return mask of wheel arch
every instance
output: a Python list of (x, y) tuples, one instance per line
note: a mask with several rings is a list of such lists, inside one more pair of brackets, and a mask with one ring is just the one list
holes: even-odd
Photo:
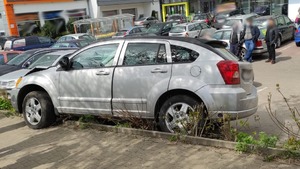
[(205, 103), (198, 95), (191, 91), (186, 89), (172, 89), (162, 94), (158, 99), (155, 104), (154, 112), (154, 116), (156, 121), (158, 120), (159, 111), (161, 107), (167, 99), (173, 96), (180, 95), (186, 95), (191, 97), (195, 99), (200, 102), (203, 102), (206, 108), (206, 104)]

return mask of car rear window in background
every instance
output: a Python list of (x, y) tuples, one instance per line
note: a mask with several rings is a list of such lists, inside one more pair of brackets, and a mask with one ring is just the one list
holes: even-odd
[(87, 35), (82, 35), (84, 36), (80, 36), (79, 39), (81, 39), (91, 41), (95, 40), (94, 37)]
[(4, 63), (4, 58), (3, 54), (0, 54), (0, 65), (3, 65)]
[(181, 18), (181, 16), (171, 16), (167, 19), (170, 20), (180, 20)]
[(181, 33), (186, 31), (186, 26), (176, 26), (172, 28), (170, 32), (171, 33)]
[(266, 27), (267, 25), (267, 20), (265, 19), (255, 19), (253, 22), (253, 23), (255, 26), (259, 26)]
[(207, 16), (205, 15), (195, 15), (193, 19), (196, 20), (203, 20), (207, 19)]
[(16, 57), (16, 56), (20, 54), (18, 53), (8, 53), (7, 56), (7, 61), (9, 61)]
[(61, 56), (59, 55), (55, 55), (48, 54), (44, 55), (38, 59), (27, 68), (31, 69), (38, 66), (43, 66), (47, 67), (52, 66), (52, 64)]
[(229, 19), (228, 21), (227, 19), (224, 25), (232, 27), (234, 24), (239, 22), (242, 23), (242, 20), (238, 19)]
[(26, 42), (25, 38), (21, 38), (23, 39), (18, 39), (13, 42), (13, 48), (22, 47), (26, 46)]

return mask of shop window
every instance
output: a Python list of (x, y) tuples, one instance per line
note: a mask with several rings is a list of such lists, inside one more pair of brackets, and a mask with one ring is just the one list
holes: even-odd
[(109, 11), (103, 11), (102, 13), (103, 17), (111, 16), (116, 15), (118, 14), (118, 10), (113, 10)]

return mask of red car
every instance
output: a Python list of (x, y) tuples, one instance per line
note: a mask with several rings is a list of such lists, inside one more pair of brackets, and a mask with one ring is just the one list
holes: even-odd
[(21, 53), (23, 52), (19, 51), (3, 51), (1, 52), (0, 53), (0, 65), (2, 65), (6, 63), (12, 59), (16, 56), (20, 54)]

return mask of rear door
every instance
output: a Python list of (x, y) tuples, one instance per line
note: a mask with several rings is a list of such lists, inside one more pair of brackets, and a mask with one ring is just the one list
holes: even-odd
[(284, 20), (283, 16), (279, 16), (277, 19), (277, 25), (280, 32), (282, 36), (281, 39), (282, 37), (282, 41), (284, 41), (288, 39), (289, 35), (289, 30)]
[(166, 92), (168, 89), (168, 85), (171, 74), (171, 55), (169, 43), (163, 40), (149, 40), (145, 41), (139, 40), (133, 40), (125, 42), (118, 65), (115, 70), (113, 80), (113, 96), (112, 103), (114, 115), (124, 115), (123, 112), (130, 112), (134, 115), (139, 116), (153, 117), (153, 114), (149, 114), (147, 107), (151, 99), (156, 92)]

